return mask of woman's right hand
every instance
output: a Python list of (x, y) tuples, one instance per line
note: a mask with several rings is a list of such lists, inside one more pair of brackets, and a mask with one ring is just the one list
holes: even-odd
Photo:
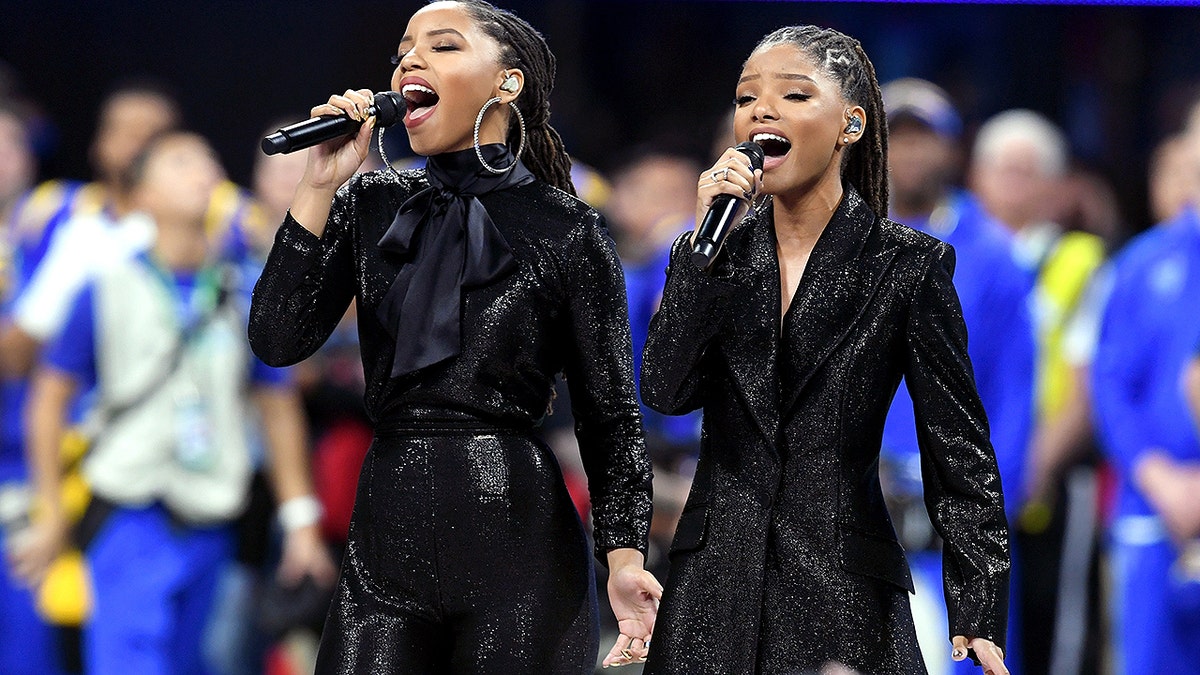
[(762, 171), (751, 169), (749, 157), (732, 147), (726, 150), (712, 167), (702, 173), (699, 178), (696, 220), (697, 225), (701, 223), (718, 195), (728, 194), (740, 199), (750, 200), (762, 187)]
[(366, 121), (355, 135), (336, 138), (312, 147), (309, 151), (306, 171), (302, 183), (310, 188), (325, 192), (335, 191), (356, 172), (368, 156), (371, 136), (376, 118), (367, 116), (367, 111), (373, 102), (373, 92), (366, 89), (348, 90), (343, 94), (331, 96), (327, 103), (311, 108), (312, 117), (324, 115), (346, 115), (356, 120)]

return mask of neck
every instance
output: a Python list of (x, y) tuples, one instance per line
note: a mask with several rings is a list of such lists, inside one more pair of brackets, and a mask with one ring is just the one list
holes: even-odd
[(154, 257), (169, 269), (183, 271), (200, 269), (208, 262), (208, 243), (202, 223), (186, 222), (176, 222), (156, 219), (157, 234), (153, 248)]
[(781, 249), (787, 250), (797, 247), (810, 250), (828, 223), (842, 200), (843, 194), (840, 174), (834, 173), (821, 179), (815, 187), (794, 192), (775, 195), (773, 199), (773, 214), (776, 237)]

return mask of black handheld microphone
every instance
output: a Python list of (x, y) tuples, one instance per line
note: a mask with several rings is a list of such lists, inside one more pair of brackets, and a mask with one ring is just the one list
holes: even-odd
[[(292, 152), (310, 147), (331, 139), (356, 133), (363, 123), (345, 115), (322, 115), (280, 129), (264, 138), (261, 144), (262, 151), (268, 155)], [(377, 127), (386, 127), (400, 120), (407, 108), (407, 103), (400, 93), (388, 91), (374, 94), (372, 105), (367, 110), (367, 115), (375, 115)]]
[[(708, 267), (719, 251), (726, 237), (740, 215), (746, 201), (728, 194), (719, 194), (714, 200), (703, 220), (697, 229), (693, 244), (692, 261), (697, 267), (704, 268)], [(761, 147), (752, 141), (745, 141), (734, 148), (747, 156), (753, 169), (758, 170), (762, 169), (765, 155)]]

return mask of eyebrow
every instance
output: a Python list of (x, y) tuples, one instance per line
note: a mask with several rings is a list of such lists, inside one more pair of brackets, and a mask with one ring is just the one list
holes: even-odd
[[(428, 31), (425, 35), (428, 37), (434, 37), (448, 34), (452, 34), (464, 39), (466, 38), (460, 32), (453, 28), (442, 28)], [(404, 35), (400, 41), (400, 45), (406, 42), (411, 42), (414, 38), (410, 35)]]
[[(797, 73), (781, 73), (774, 75), (775, 79), (815, 82), (815, 80), (809, 76)], [(754, 74), (746, 75), (739, 79), (738, 84), (759, 79), (760, 75)]]

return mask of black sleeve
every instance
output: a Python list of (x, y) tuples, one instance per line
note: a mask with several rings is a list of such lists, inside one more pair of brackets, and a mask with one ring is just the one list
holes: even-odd
[(313, 354), (328, 338), (346, 311), (355, 289), (353, 222), (356, 204), (356, 181), (352, 181), (337, 192), (323, 235), (319, 238), (301, 226), (289, 213), (279, 229), (262, 273), (254, 288), (249, 321), (249, 340), (254, 353), (266, 364), (277, 367), (295, 364)]
[(943, 583), (948, 612), (950, 636), (980, 637), (1005, 646), (1010, 566), (1009, 538), (999, 471), (989, 437), (988, 422), (976, 388), (967, 350), (967, 334), (952, 276), (955, 258), (952, 247), (939, 244), (910, 304), (907, 328), (907, 363), (904, 375), (914, 402), (922, 466), (926, 506), (934, 526), (943, 540)]
[[(691, 262), (690, 232), (686, 232), (678, 238), (672, 248), (663, 297), (659, 310), (653, 316), (644, 350), (640, 384), (643, 399), (648, 406), (665, 414), (684, 414), (702, 406), (703, 361), (706, 353), (720, 329), (720, 317), (734, 287), (728, 281), (707, 274)], [(722, 256), (713, 266), (721, 266)]]
[(587, 224), (568, 243), (564, 261), (570, 344), (565, 372), (570, 394), (581, 456), (587, 476), (592, 507), (596, 556), (604, 564), (607, 550), (630, 547), (647, 552), (652, 493), (650, 462), (644, 444), (641, 416), (634, 388), (630, 329), (623, 273), (613, 243), (597, 214), (594, 221)]

